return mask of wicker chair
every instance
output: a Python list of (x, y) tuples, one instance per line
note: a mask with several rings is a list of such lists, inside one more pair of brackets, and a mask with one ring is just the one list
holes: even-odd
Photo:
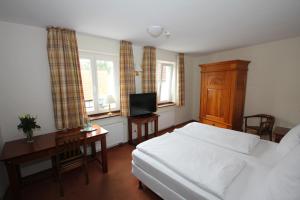
[[(244, 117), (245, 121), (245, 127), (244, 131), (246, 132), (250, 131), (252, 133), (256, 134), (260, 136), (265, 135), (269, 135), (269, 140), (272, 141), (272, 134), (273, 128), (275, 121), (275, 117), (265, 114), (259, 114), (255, 115), (247, 116)], [(259, 118), (260, 123), (256, 126), (248, 125), (248, 119), (250, 118)]]
[[(61, 133), (57, 134), (56, 139), (56, 155), (54, 159), (52, 159), (53, 163), (53, 167), (55, 168), (55, 172), (59, 183), (60, 195), (64, 197), (64, 191), (61, 178), (62, 178), (62, 173), (72, 170), (79, 167), (82, 167), (85, 173), (86, 184), (89, 184), (89, 179), (87, 167), (87, 152), (86, 135), (85, 133), (81, 133), (79, 129), (74, 129), (74, 132), (70, 133)], [(80, 149), (81, 145), (83, 148), (83, 153)]]

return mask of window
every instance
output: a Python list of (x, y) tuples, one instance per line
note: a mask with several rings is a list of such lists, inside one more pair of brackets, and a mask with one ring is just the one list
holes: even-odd
[(156, 77), (157, 83), (157, 87), (158, 103), (174, 102), (175, 84), (175, 63), (173, 62), (161, 61), (157, 61)]
[(99, 54), (85, 53), (80, 52), (80, 64), (82, 80), (84, 95), (85, 104), (86, 108), (88, 114), (93, 114), (107, 112), (109, 108), (109, 104), (105, 101), (110, 94), (116, 102), (110, 104), (112, 110), (119, 110), (119, 71), (115, 61), (116, 60), (114, 56), (103, 55)]

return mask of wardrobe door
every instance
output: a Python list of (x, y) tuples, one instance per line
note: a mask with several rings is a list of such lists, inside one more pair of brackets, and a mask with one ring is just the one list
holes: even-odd
[(230, 72), (226, 71), (220, 71), (218, 72), (213, 72), (203, 73), (203, 78), (202, 97), (201, 102), (202, 100), (201, 107), (202, 111), (201, 112), (201, 118), (203, 118), (217, 122), (221, 122), (228, 123), (229, 119), (230, 102)]

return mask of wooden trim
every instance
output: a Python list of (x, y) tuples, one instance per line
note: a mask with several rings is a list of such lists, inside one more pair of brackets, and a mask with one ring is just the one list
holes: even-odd
[[(246, 87), (247, 77), (247, 73), (249, 61), (237, 60), (227, 61), (223, 62), (206, 64), (200, 65), (201, 69), (201, 80), (200, 103), (199, 122), (206, 123), (222, 127), (229, 128), (240, 131), (242, 129), (244, 108), (244, 104)], [(220, 102), (220, 97), (222, 101), (221, 109), (217, 102)], [(220, 109), (223, 110), (224, 115), (219, 115)], [(212, 93), (208, 96), (208, 91)], [(207, 108), (207, 104), (211, 104)]]
[[(107, 114), (110, 112), (108, 112), (93, 114), (88, 115), (88, 116), (91, 121), (102, 119), (108, 118), (112, 117), (121, 116), (120, 110), (116, 110), (118, 111), (112, 111), (112, 114), (110, 115)], [(158, 103), (158, 106), (156, 107), (160, 108), (172, 106), (173, 106), (177, 105), (173, 102), (164, 102), (162, 103)]]
[(239, 60), (231, 60), (233, 61), (228, 61), (213, 63), (206, 64), (202, 64), (198, 65), (201, 67), (201, 73), (217, 72), (222, 71), (237, 71), (235, 70), (242, 71), (247, 71), (248, 69), (248, 65), (250, 62), (251, 61)]
[(148, 123), (154, 121), (155, 126), (154, 135), (155, 136), (157, 136), (158, 132), (158, 121), (159, 115), (157, 114), (151, 114), (149, 115), (139, 116), (135, 116), (133, 117), (129, 116), (127, 117), (128, 123), (128, 136), (129, 144), (133, 145), (132, 134), (132, 125), (133, 123), (136, 124), (137, 128), (137, 144), (142, 142), (143, 141), (142, 138), (143, 138), (142, 133), (142, 127), (144, 124), (145, 136), (144, 136), (147, 140), (148, 138)]
[(198, 65), (201, 67), (202, 66), (208, 66), (223, 65), (227, 65), (239, 63), (241, 63), (248, 64), (252, 61), (240, 60), (236, 59), (238, 60), (232, 60), (217, 62), (206, 64), (202, 64)]
[(92, 121), (100, 119), (103, 119), (113, 117), (120, 116), (121, 114), (120, 115), (120, 110), (116, 110), (118, 111), (112, 111), (112, 114), (110, 115), (108, 114), (109, 112), (94, 114), (88, 115), (89, 119)]
[(158, 106), (156, 107), (160, 108), (172, 106), (173, 106), (177, 105), (173, 102), (164, 102), (162, 103), (158, 103)]

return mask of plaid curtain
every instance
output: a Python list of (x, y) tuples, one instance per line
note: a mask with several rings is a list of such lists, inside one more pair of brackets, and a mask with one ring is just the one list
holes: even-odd
[(83, 126), (87, 119), (87, 116), (85, 108), (82, 84), (79, 60), (77, 42), (75, 31), (61, 28), (49, 27), (47, 36), (47, 45), (49, 65), (50, 67), (52, 96), (55, 118), (56, 129), (61, 129), (74, 128)]
[(179, 53), (178, 66), (178, 83), (177, 81), (178, 86), (178, 90), (177, 94), (178, 94), (177, 102), (176, 102), (178, 106), (184, 106), (185, 102), (185, 86), (184, 63), (184, 55), (183, 53)]
[(129, 94), (132, 94), (136, 92), (135, 89), (135, 74), (133, 57), (133, 53), (132, 46), (131, 42), (125, 41), (121, 41), (120, 44), (120, 107), (121, 115), (124, 116), (128, 116), (129, 114)]
[(143, 69), (142, 76), (142, 88), (144, 93), (151, 92), (156, 92), (156, 49), (153, 47), (144, 47), (143, 53), (143, 57), (142, 68)]

